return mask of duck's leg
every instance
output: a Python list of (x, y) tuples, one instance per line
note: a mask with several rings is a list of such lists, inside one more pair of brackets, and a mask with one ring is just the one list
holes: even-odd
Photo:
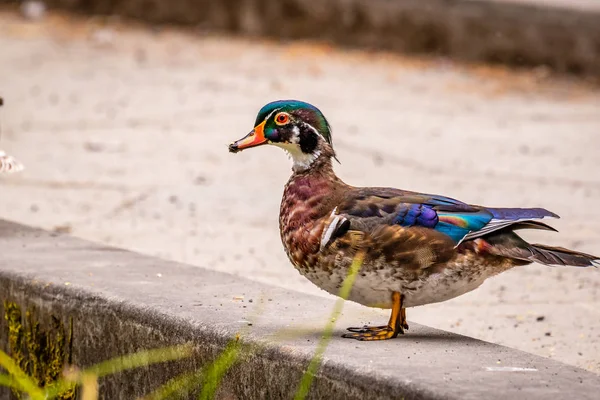
[(404, 334), (404, 327), (408, 328), (405, 316), (405, 310), (402, 306), (402, 302), (403, 298), (401, 294), (397, 292), (392, 292), (392, 311), (390, 319), (387, 325), (383, 326), (375, 326), (371, 327), (367, 326), (360, 328), (347, 328), (351, 333), (344, 334), (343, 338), (351, 338), (363, 341), (384, 340), (394, 338), (400, 333)]

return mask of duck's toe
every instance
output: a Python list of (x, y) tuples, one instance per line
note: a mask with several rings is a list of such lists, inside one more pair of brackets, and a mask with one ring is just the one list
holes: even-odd
[(386, 325), (387, 326), (366, 326), (359, 328), (352, 327), (347, 329), (353, 333), (347, 333), (341, 336), (344, 338), (348, 338), (355, 339), (361, 341), (366, 341), (385, 340), (394, 338), (398, 336), (398, 334), (403, 334), (404, 332), (402, 326), (397, 326), (396, 329)]
[(384, 330), (390, 327), (386, 326), (388, 325), (378, 326), (369, 326), (365, 325), (362, 327), (350, 327), (346, 329), (349, 331), (355, 333), (360, 333), (375, 332)]

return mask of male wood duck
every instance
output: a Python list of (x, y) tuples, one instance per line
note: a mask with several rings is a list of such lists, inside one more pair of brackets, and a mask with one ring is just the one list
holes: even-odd
[(365, 306), (392, 309), (388, 325), (350, 328), (344, 337), (362, 340), (381, 340), (394, 338), (408, 328), (405, 308), (444, 301), (474, 290), (488, 278), (515, 267), (536, 262), (547, 265), (587, 267), (600, 265), (599, 257), (562, 248), (528, 243), (514, 232), (520, 229), (556, 230), (540, 220), (550, 217), (559, 218), (556, 214), (541, 208), (491, 208), (468, 204), (446, 197), (390, 188), (350, 186), (338, 178), (332, 169), (332, 157), (337, 159), (333, 146), (330, 126), (320, 110), (308, 103), (292, 100), (268, 103), (259, 112), (253, 130), (243, 138), (229, 145), (229, 151), (235, 153), (248, 148), (269, 144), (283, 148), (293, 160), (292, 175), (285, 187), (280, 210), (279, 222), (282, 241), (287, 254), (294, 267), (314, 284), (337, 296), (356, 254), (361, 251), (363, 262), (348, 298)]

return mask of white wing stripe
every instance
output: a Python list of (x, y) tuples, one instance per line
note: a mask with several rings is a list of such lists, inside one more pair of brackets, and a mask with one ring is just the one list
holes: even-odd
[(336, 211), (337, 211), (337, 207), (335, 207), (330, 216), (330, 220), (333, 216), (333, 218), (324, 230), (322, 236), (320, 244), (320, 250), (322, 250), (328, 245), (330, 240), (332, 236), (339, 224), (343, 219), (343, 218), (338, 215), (335, 215)]

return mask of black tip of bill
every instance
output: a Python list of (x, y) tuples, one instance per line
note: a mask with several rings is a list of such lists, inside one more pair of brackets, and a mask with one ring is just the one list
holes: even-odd
[(236, 153), (240, 151), (237, 144), (236, 143), (232, 143), (228, 145), (229, 152), (234, 153)]

